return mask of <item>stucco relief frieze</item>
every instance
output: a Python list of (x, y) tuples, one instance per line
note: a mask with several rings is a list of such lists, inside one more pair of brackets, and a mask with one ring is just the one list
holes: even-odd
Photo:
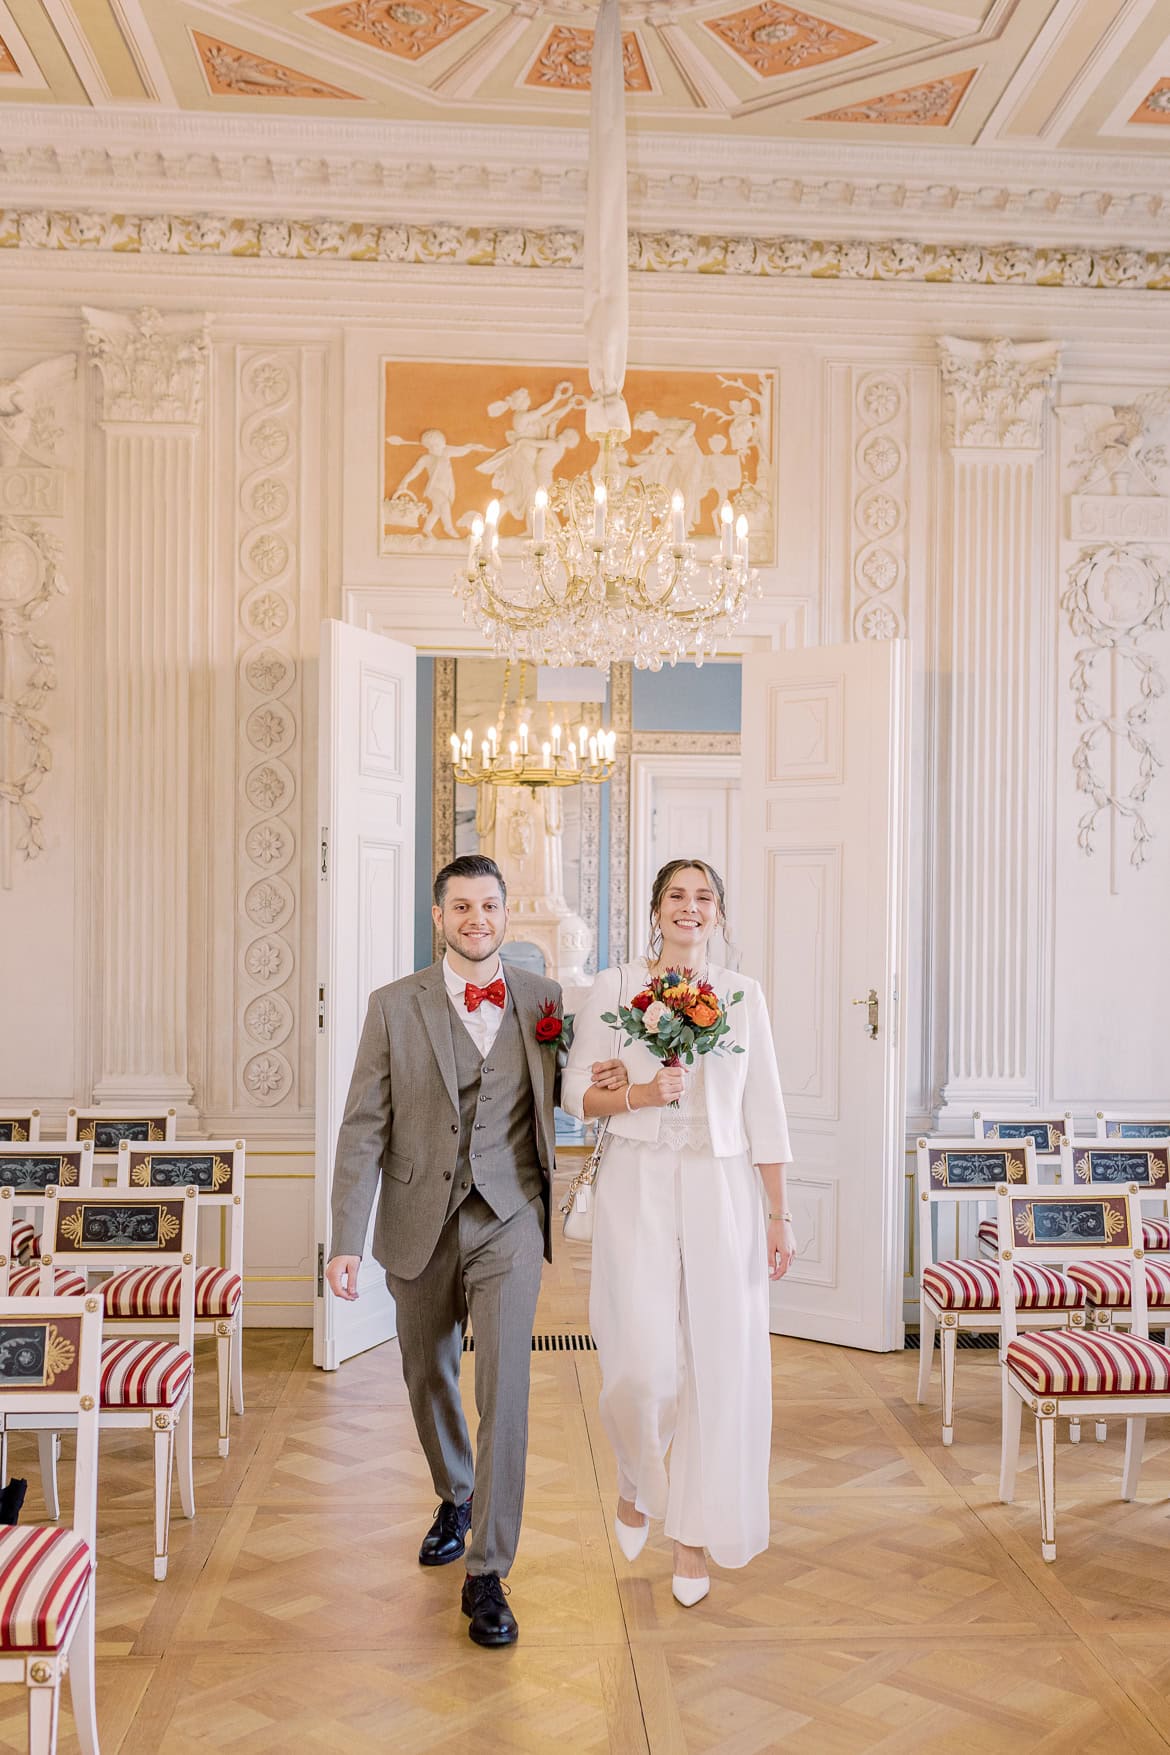
[[(138, 215), (0, 209), (0, 249), (226, 256), (238, 261), (273, 259), (492, 267), (577, 268), (582, 266), (583, 234), (572, 227), (484, 226), (453, 223), (278, 220), (210, 214)], [(1170, 291), (1170, 252), (1136, 248), (937, 241), (742, 235), (657, 229), (630, 231), (630, 267), (639, 272), (692, 272), (738, 276), (1149, 290)]]
[(268, 350), (243, 356), (238, 363), (237, 507), (238, 600), (237, 705), (239, 778), (241, 807), (238, 939), (240, 982), (238, 1002), (237, 1073), (244, 1103), (267, 1110), (295, 1097), (293, 1068), (297, 1019), (293, 935), (299, 903), (296, 833), (290, 813), (299, 785), (300, 751), (295, 651), (295, 485), (299, 443), (298, 378), (288, 361)]
[(1080, 644), (1072, 651), (1068, 678), (1079, 732), (1071, 756), (1075, 787), (1086, 803), (1077, 823), (1077, 844), (1086, 856), (1095, 855), (1106, 842), (1111, 893), (1119, 893), (1124, 868), (1139, 869), (1147, 863), (1154, 838), (1151, 791), (1163, 762), (1151, 718), (1166, 691), (1165, 642), (1158, 639), (1170, 620), (1170, 390), (1159, 386), (1124, 403), (1068, 405), (1058, 409), (1066, 515), (1064, 583), (1061, 600), (1069, 631)]
[(183, 313), (164, 316), (151, 306), (130, 314), (83, 307), (90, 358), (98, 369), (101, 382), (101, 416), (106, 421), (197, 424), (201, 415), (207, 352), (207, 325)]
[(39, 362), (11, 380), (0, 380), (0, 888), (12, 887), (14, 853), (30, 861), (44, 852), (43, 810), (36, 795), (52, 766), (51, 726), (44, 710), (56, 685), (56, 655), (44, 622), (56, 598), (66, 593), (61, 537), (53, 526), (65, 511), (65, 471), (61, 454), (66, 426), (57, 398), (74, 384), (76, 359), (71, 353)]
[(909, 385), (905, 372), (855, 372), (853, 376), (852, 421), (851, 548), (850, 618), (854, 638), (891, 640), (905, 632), (906, 608), (905, 604), (909, 435)]

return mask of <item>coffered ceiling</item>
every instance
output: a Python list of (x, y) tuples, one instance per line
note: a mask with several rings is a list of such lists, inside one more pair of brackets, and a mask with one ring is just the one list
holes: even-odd
[[(774, 0), (628, 0), (623, 9), (630, 131), (731, 138), (748, 145), (780, 141), (873, 144), (1039, 147), (1061, 151), (1165, 156), (1170, 150), (1170, 3), (1166, 0), (817, 0), (807, 8)], [(176, 115), (484, 125), (506, 129), (581, 129), (587, 106), (595, 0), (270, 0), (0, 0), (0, 99), (11, 104)]]

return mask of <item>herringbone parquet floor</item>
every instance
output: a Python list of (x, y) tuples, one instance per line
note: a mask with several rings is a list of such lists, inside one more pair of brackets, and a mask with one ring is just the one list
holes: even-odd
[[(216, 1458), (210, 1360), (200, 1360), (196, 1521), (175, 1517), (169, 1580), (151, 1581), (149, 1461), (138, 1434), (104, 1438), (101, 1467), (98, 1700), (104, 1755), (447, 1755), (608, 1751), (660, 1755), (895, 1755), (1113, 1755), (1170, 1749), (1170, 1423), (1151, 1422), (1140, 1504), (1120, 1503), (1121, 1427), (1105, 1442), (1058, 1449), (1058, 1562), (1040, 1562), (1032, 1445), (1025, 1435), (1017, 1505), (997, 1504), (998, 1386), (994, 1354), (961, 1353), (956, 1446), (942, 1449), (936, 1408), (914, 1404), (915, 1355), (877, 1356), (774, 1340), (773, 1541), (769, 1552), (742, 1573), (714, 1573), (711, 1597), (687, 1613), (669, 1595), (670, 1549), (657, 1531), (632, 1569), (612, 1543), (613, 1471), (596, 1415), (597, 1367), (593, 1354), (534, 1355), (527, 1521), (512, 1584), (522, 1643), (502, 1654), (472, 1648), (458, 1607), (460, 1568), (423, 1572), (414, 1557), (433, 1506), (392, 1343), (327, 1376), (312, 1370), (310, 1337), (293, 1331), (250, 1331), (246, 1339), (248, 1415), (234, 1423), (231, 1459)], [(546, 1282), (537, 1328), (543, 1332), (584, 1329), (588, 1255), (562, 1248)], [(0, 1689), (0, 1751), (25, 1749), (23, 1694)], [(34, 1477), (26, 1517), (39, 1511), (33, 1459), (14, 1445), (13, 1467)], [(77, 1749), (66, 1712), (61, 1755)]]

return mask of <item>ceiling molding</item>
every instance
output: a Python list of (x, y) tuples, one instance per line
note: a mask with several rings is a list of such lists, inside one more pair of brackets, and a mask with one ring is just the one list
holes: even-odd
[[(0, 156), (0, 204), (11, 207), (94, 208), (144, 214), (171, 209), (228, 211), (240, 216), (385, 223), (408, 220), (557, 226), (582, 223), (587, 145), (583, 132), (381, 123), (167, 115), (128, 110), (85, 112), (50, 106), (7, 106)], [(869, 144), (742, 141), (633, 132), (630, 141), (630, 207), (632, 223), (756, 231), (764, 221), (770, 234), (830, 225), (835, 235), (996, 244), (1013, 237), (1057, 244), (1170, 246), (1170, 192), (1163, 163), (1146, 156), (890, 145), (877, 154)]]
[[(412, 265), (515, 269), (581, 269), (583, 240), (579, 229), (364, 222), (163, 213), (153, 215), (0, 208), (0, 250), (203, 259), (334, 262), (378, 266)], [(633, 229), (630, 233), (630, 268), (636, 272), (806, 280), (836, 280), (1170, 292), (1170, 251), (1107, 248), (963, 244), (874, 237), (868, 240), (739, 235)]]

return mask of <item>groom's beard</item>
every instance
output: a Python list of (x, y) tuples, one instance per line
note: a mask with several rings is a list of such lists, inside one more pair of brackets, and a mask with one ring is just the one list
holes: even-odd
[(445, 948), (470, 962), (479, 962), (488, 960), (496, 956), (505, 938), (506, 929), (500, 931), (497, 937), (463, 941), (458, 934), (450, 935), (444, 928), (443, 937)]

